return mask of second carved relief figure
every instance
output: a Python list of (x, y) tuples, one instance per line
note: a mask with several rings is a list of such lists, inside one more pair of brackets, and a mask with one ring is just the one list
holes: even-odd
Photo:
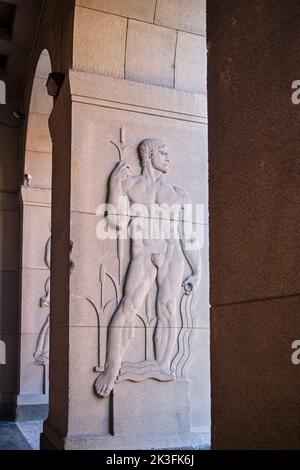
[[(108, 203), (116, 208), (120, 207), (120, 198), (128, 202), (128, 209), (122, 218), (122, 228), (118, 223), (118, 218), (107, 215), (108, 223), (118, 231), (124, 230), (124, 222), (127, 228), (134, 227), (135, 236), (131, 236), (131, 255), (124, 285), (123, 297), (111, 320), (108, 331), (105, 369), (95, 380), (95, 392), (102, 397), (108, 397), (119, 374), (124, 354), (132, 338), (128, 333), (141, 309), (149, 292), (155, 283), (157, 287), (156, 306), (157, 322), (153, 339), (155, 351), (155, 357), (161, 376), (168, 380), (175, 380), (175, 375), (171, 368), (172, 359), (174, 355), (178, 334), (178, 304), (182, 287), (188, 295), (200, 281), (200, 252), (195, 235), (187, 235), (182, 228), (184, 219), (183, 208), (191, 203), (187, 191), (169, 182), (166, 177), (170, 161), (166, 144), (156, 139), (146, 139), (138, 146), (138, 154), (141, 166), (141, 174), (132, 176), (130, 166), (122, 160), (111, 174), (108, 191)], [(167, 208), (179, 206), (178, 216), (162, 216), (159, 220), (151, 216), (150, 208), (154, 205)], [(153, 224), (145, 237), (145, 228), (151, 218), (160, 224), (168, 226), (168, 236), (165, 236), (164, 228), (153, 231)], [(138, 205), (148, 209), (148, 217), (138, 215), (131, 209)], [(191, 274), (184, 280), (184, 272), (186, 260), (190, 266)], [(171, 214), (166, 210), (163, 214)], [(140, 232), (143, 236), (136, 236)]]

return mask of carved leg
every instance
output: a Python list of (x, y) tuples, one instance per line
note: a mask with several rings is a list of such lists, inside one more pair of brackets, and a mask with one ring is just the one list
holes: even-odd
[(163, 303), (159, 302), (157, 305), (159, 318), (155, 334), (156, 358), (162, 372), (168, 374), (172, 373), (171, 372), (170, 368), (172, 356), (174, 353), (178, 333), (177, 329), (176, 312), (176, 302), (173, 300), (168, 300)]
[(39, 334), (37, 342), (36, 349), (34, 353), (34, 357), (39, 364), (44, 364), (46, 359), (47, 362), (49, 358), (49, 336), (50, 318), (50, 314), (49, 314), (44, 325), (43, 326)]
[(95, 387), (96, 391), (99, 396), (106, 397), (110, 394), (121, 367), (122, 357), (128, 346), (130, 339), (130, 335), (126, 333), (127, 324), (133, 320), (138, 310), (137, 306), (132, 301), (129, 297), (124, 297), (110, 324), (109, 329), (107, 347), (107, 358), (104, 373), (99, 375), (95, 383)]
[(123, 356), (132, 337), (126, 329), (131, 329), (131, 325), (142, 306), (148, 293), (154, 282), (156, 275), (156, 270), (152, 264), (141, 254), (132, 259), (127, 275), (124, 292), (124, 296), (119, 307), (113, 317), (109, 326), (106, 363), (104, 373), (99, 375), (95, 383), (95, 389), (97, 394), (102, 397), (108, 397), (113, 388), (114, 383), (119, 373)]
[(155, 336), (155, 340), (156, 358), (161, 369), (165, 373), (170, 374), (171, 361), (174, 354), (178, 333), (177, 314), (178, 304), (183, 277), (184, 267), (184, 259), (181, 251), (177, 246), (171, 245), (169, 248), (165, 257), (165, 261), (158, 271), (157, 282), (158, 286), (157, 303), (157, 311), (158, 321)]

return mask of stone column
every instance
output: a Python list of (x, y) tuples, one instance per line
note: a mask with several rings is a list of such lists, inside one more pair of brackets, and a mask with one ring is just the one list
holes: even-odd
[[(127, 4), (79, 1), (75, 11), (73, 65), (65, 79), (50, 120), (53, 149), (51, 304), (50, 408), (41, 441), (42, 449), (118, 449), (195, 447), (209, 444), (209, 408), (208, 272), (207, 155), (207, 129), (205, 83), (205, 33), (201, 21), (204, 14), (203, 2), (196, 2), (195, 11), (186, 12), (174, 2), (159, 1), (155, 14), (155, 1), (143, 2), (142, 10), (133, 1)], [(178, 240), (170, 244), (154, 242), (150, 252), (146, 245), (133, 249), (132, 240), (122, 238), (110, 223), (112, 213), (109, 208), (107, 217), (97, 209), (107, 201), (109, 185), (116, 166), (126, 162), (137, 179), (141, 173), (139, 143), (150, 138), (154, 140), (144, 156), (153, 175), (163, 171), (150, 158), (165, 158), (163, 142), (169, 149), (169, 169), (166, 187), (161, 180), (153, 180), (155, 198), (149, 199), (152, 188), (141, 188), (129, 197), (136, 203), (191, 203), (201, 205), (203, 217), (199, 219), (193, 214), (194, 227), (199, 235), (202, 274), (200, 282), (189, 296), (191, 286), (182, 287), (183, 280), (191, 274), (191, 268), (185, 259)], [(163, 367), (154, 333), (174, 341), (168, 366), (173, 365), (168, 372)], [(131, 337), (131, 342), (122, 353), (115, 380), (103, 379), (103, 373), (112, 360), (117, 362), (116, 352)], [(142, 225), (151, 222), (151, 214), (147, 213), (141, 220)], [(130, 274), (130, 262), (141, 260)], [(110, 238), (102, 238), (108, 223)], [(121, 320), (116, 312), (118, 305), (122, 310)], [(162, 267), (167, 268), (164, 282)], [(158, 146), (163, 153), (157, 156)]]
[(209, 107), (210, 219), (211, 310), (212, 326), (212, 440), (215, 449), (298, 449), (300, 444), (299, 413), (299, 369), (292, 362), (292, 342), (299, 339), (300, 330), (299, 313), (300, 304), (299, 293), (299, 158), (297, 152), (299, 137), (299, 107), (292, 103), (292, 83), (299, 78), (298, 62), (299, 48), (300, 7), (297, 1), (279, 1), (225, 2), (220, 9), (220, 1), (208, 1), (208, 43), (209, 47), (208, 78)]

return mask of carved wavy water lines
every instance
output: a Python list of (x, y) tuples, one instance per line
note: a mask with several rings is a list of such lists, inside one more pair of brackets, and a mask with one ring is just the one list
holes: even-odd
[(191, 341), (193, 329), (192, 303), (193, 299), (193, 294), (189, 296), (184, 294), (183, 295), (180, 302), (180, 312), (182, 327), (180, 332), (178, 336), (178, 348), (176, 356), (175, 356), (172, 364), (175, 369), (177, 378), (183, 378), (186, 367), (191, 354)]
[[(159, 381), (162, 381), (162, 376), (160, 372), (159, 371), (155, 372), (152, 371), (150, 377), (148, 371), (143, 372), (142, 373), (140, 369), (136, 374), (131, 373), (133, 372), (128, 373), (124, 373), (118, 378), (118, 382), (121, 382), (127, 380), (135, 382), (142, 382), (146, 379), (150, 378)], [(164, 381), (172, 381), (172, 380), (171, 376), (169, 379), (164, 379)]]
[(187, 333), (188, 319), (186, 305), (188, 301), (188, 298), (185, 294), (185, 300), (183, 304), (182, 303), (183, 309), (183, 319), (184, 317), (182, 332), (182, 338), (181, 353), (180, 358), (177, 365), (177, 372), (179, 377), (183, 378), (182, 369), (182, 364), (185, 360), (186, 356), (187, 340), (186, 341)]
[(126, 369), (129, 369), (133, 370), (135, 369), (141, 371), (149, 369), (149, 367), (154, 367), (158, 368), (158, 366), (157, 361), (147, 361), (135, 363), (122, 362), (122, 368), (126, 373)]
[(186, 313), (186, 319), (187, 317), (189, 323), (188, 326), (189, 330), (186, 344), (187, 348), (187, 352), (186, 359), (183, 365), (182, 366), (181, 372), (181, 376), (183, 376), (191, 354), (191, 342), (193, 331), (193, 327), (194, 325), (192, 311), (193, 294), (189, 296), (187, 300), (185, 305)]
[(184, 323), (183, 314), (183, 310), (182, 306), (186, 296), (183, 294), (180, 301), (179, 309), (181, 321), (181, 329), (178, 335), (177, 342), (177, 351), (172, 362), (172, 367), (175, 371), (176, 373), (177, 378), (178, 376), (178, 366), (180, 359), (180, 354), (182, 350), (183, 346), (182, 343), (182, 339)]

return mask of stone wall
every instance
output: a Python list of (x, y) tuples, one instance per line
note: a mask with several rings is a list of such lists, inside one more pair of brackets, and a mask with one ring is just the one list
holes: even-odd
[[(70, 0), (58, 1), (46, 1), (38, 24), (38, 15), (36, 10), (28, 22), (37, 22), (30, 27), (36, 35), (26, 73), (22, 90), (11, 89), (8, 83), (6, 106), (0, 106), (0, 119), (14, 126), (18, 125), (17, 121), (11, 118), (11, 112), (21, 109), (25, 116), (24, 125), (18, 128), (11, 128), (0, 126), (0, 248), (0, 339), (6, 343), (6, 365), (0, 367), (0, 418), (15, 417), (15, 405), (17, 401), (17, 418), (38, 417), (33, 406), (45, 402), (45, 397), (40, 400), (37, 391), (43, 391), (44, 378), (40, 369), (35, 365), (34, 354), (38, 334), (43, 324), (44, 319), (39, 306), (39, 298), (43, 292), (45, 281), (45, 245), (50, 232), (51, 222), (50, 210), (51, 194), (45, 195), (51, 184), (51, 141), (48, 126), (48, 119), (52, 104), (45, 87), (48, 75), (43, 70), (43, 58), (50, 54), (53, 70), (58, 72), (67, 70), (71, 62), (71, 53), (74, 1)], [(32, 176), (29, 189), (25, 174)], [(20, 73), (18, 65), (14, 64), (17, 77)], [(24, 404), (25, 415), (21, 409)]]
[(38, 418), (43, 410), (43, 416), (47, 413), (46, 405), (48, 400), (49, 329), (50, 285), (50, 251), (51, 223), (52, 145), (48, 123), (49, 118), (53, 105), (53, 100), (48, 94), (46, 85), (51, 69), (51, 64), (49, 52), (45, 49), (41, 54), (38, 62), (33, 84), (27, 124), (27, 134), (25, 142), (24, 175), (24, 182), (21, 188), (22, 232), (21, 230), (22, 248), (21, 279), (21, 314), (20, 331), (21, 335), (20, 348), (20, 388), (17, 400), (17, 416), (19, 420)]
[(299, 338), (299, 211), (299, 177), (298, 136), (299, 108), (291, 102), (292, 82), (298, 79), (300, 9), (298, 1), (223, 1), (220, 9), (220, 1), (208, 1), (208, 58), (210, 203), (210, 236), (212, 359), (212, 441), (215, 449), (299, 449), (299, 371), (291, 360), (293, 341)]
[[(39, 304), (48, 276), (45, 247), (49, 235), (50, 195), (53, 203), (51, 207), (51, 326), (49, 416), (45, 423), (42, 446), (68, 449), (105, 448), (179, 447), (208, 445), (210, 426), (208, 207), (205, 4), (203, 0), (90, 1), (48, 0), (45, 5), (33, 50), (23, 94), (23, 108), (26, 118), (21, 144), (21, 163), (22, 255), (17, 257), (18, 266), (21, 258), (20, 359), (20, 390), (17, 398), (18, 416), (28, 417), (35, 406), (46, 404), (47, 381), (41, 366), (35, 363), (34, 353), (50, 309), (41, 310)], [(128, 145), (126, 159), (136, 177), (141, 171), (138, 155), (138, 144), (147, 137), (163, 140), (169, 148), (170, 171), (167, 177), (171, 186), (156, 181), (156, 190), (162, 187), (171, 191), (167, 201), (178, 195), (180, 204), (190, 201), (203, 207), (203, 218), (191, 220), (201, 233), (201, 281), (191, 296), (191, 284), (183, 285), (183, 277), (191, 275), (191, 266), (185, 261), (178, 242), (169, 245), (169, 253), (174, 252), (174, 259), (169, 258), (164, 301), (156, 302), (159, 254), (154, 252), (150, 269), (153, 283), (130, 327), (134, 339), (124, 354), (114, 390), (108, 399), (97, 392), (96, 379), (104, 370), (109, 327), (116, 334), (110, 322), (123, 296), (128, 267), (132, 257), (128, 239), (121, 246), (114, 240), (98, 240), (95, 231), (100, 220), (96, 213), (98, 206), (106, 201), (109, 178), (120, 158), (115, 145)], [(51, 144), (46, 126), (53, 102), (44, 95), (46, 74), (41, 73), (39, 59), (44, 63), (49, 54), (52, 72), (65, 73), (63, 86), (54, 102), (50, 118)], [(166, 369), (160, 367), (158, 345), (155, 334), (159, 307), (163, 336), (172, 339), (173, 348)], [(177, 319), (170, 324), (170, 310)], [(170, 370), (171, 361), (177, 380)], [(146, 279), (141, 275), (137, 282)], [(51, 188), (51, 165), (53, 175)]]
[(20, 367), (19, 392), (17, 398), (17, 419), (21, 420), (40, 419), (47, 416), (49, 360), (49, 335), (50, 293), (51, 209), (52, 161), (52, 144), (48, 120), (53, 107), (53, 98), (49, 96), (46, 86), (50, 72), (62, 73), (67, 70), (71, 62), (70, 49), (72, 42), (72, 29), (74, 2), (69, 0), (64, 1), (47, 1), (41, 14), (41, 20), (37, 33), (36, 41), (33, 47), (31, 61), (29, 65), (27, 78), (23, 92), (23, 107), (26, 117), (24, 128), (22, 147), (22, 167), (23, 179), (20, 194), (22, 217), (21, 242), (22, 246), (21, 277), (20, 340)]
[[(42, 448), (86, 449), (201, 446), (208, 443), (210, 425), (208, 265), (207, 156), (207, 127), (205, 81), (205, 2), (142, 2), (124, 2), (82, 1), (76, 3), (73, 40), (73, 66), (66, 77), (49, 121), (53, 142), (51, 323), (49, 418), (45, 421)], [(127, 145), (126, 160), (135, 176), (141, 172), (137, 149), (142, 140), (150, 137), (163, 140), (169, 147), (170, 171), (167, 177), (171, 183), (186, 189), (193, 204), (203, 204), (204, 216), (200, 223), (205, 247), (201, 250), (202, 277), (193, 299), (184, 295), (181, 277), (178, 286), (178, 294), (182, 300), (180, 304), (171, 298), (176, 308), (178, 349), (173, 351), (178, 381), (171, 383), (163, 383), (172, 378), (161, 371), (155, 361), (153, 341), (157, 314), (155, 279), (147, 300), (139, 297), (138, 315), (133, 319), (130, 336), (134, 338), (122, 358), (118, 381), (109, 397), (100, 398), (95, 383), (105, 366), (109, 328), (113, 336), (118, 336), (117, 329), (110, 322), (123, 296), (124, 281), (132, 256), (128, 239), (120, 247), (116, 240), (102, 240), (96, 237), (97, 226), (101, 220), (96, 214), (97, 207), (107, 200), (109, 178), (120, 158), (115, 145)], [(169, 293), (174, 278), (181, 273), (174, 259), (173, 271), (169, 273)], [(187, 276), (191, 269), (185, 263), (184, 272)], [(148, 280), (142, 276), (135, 282)], [(144, 289), (143, 285), (136, 289), (138, 293)], [(169, 334), (169, 325), (162, 334)]]
[(182, 1), (174, 0), (146, 0), (142, 2), (135, 0), (124, 1), (78, 0), (75, 17), (74, 44), (74, 53), (73, 68), (110, 76), (191, 92), (206, 94), (206, 25), (205, 0), (186, 0)]
[[(20, 221), (18, 199), (18, 195), (20, 176), (20, 128), (10, 128), (0, 125), (0, 312), (0, 339), (5, 343), (6, 351), (6, 364), (14, 365), (14, 368), (3, 364), (0, 368), (0, 416), (8, 418), (13, 414), (13, 406), (15, 395), (17, 390), (18, 374), (17, 370), (18, 356), (19, 276), (19, 239)], [(9, 123), (12, 127), (17, 125), (15, 120), (7, 117), (14, 111), (19, 108), (19, 98), (15, 91), (8, 88), (7, 93), (7, 104), (0, 107), (0, 121)]]

